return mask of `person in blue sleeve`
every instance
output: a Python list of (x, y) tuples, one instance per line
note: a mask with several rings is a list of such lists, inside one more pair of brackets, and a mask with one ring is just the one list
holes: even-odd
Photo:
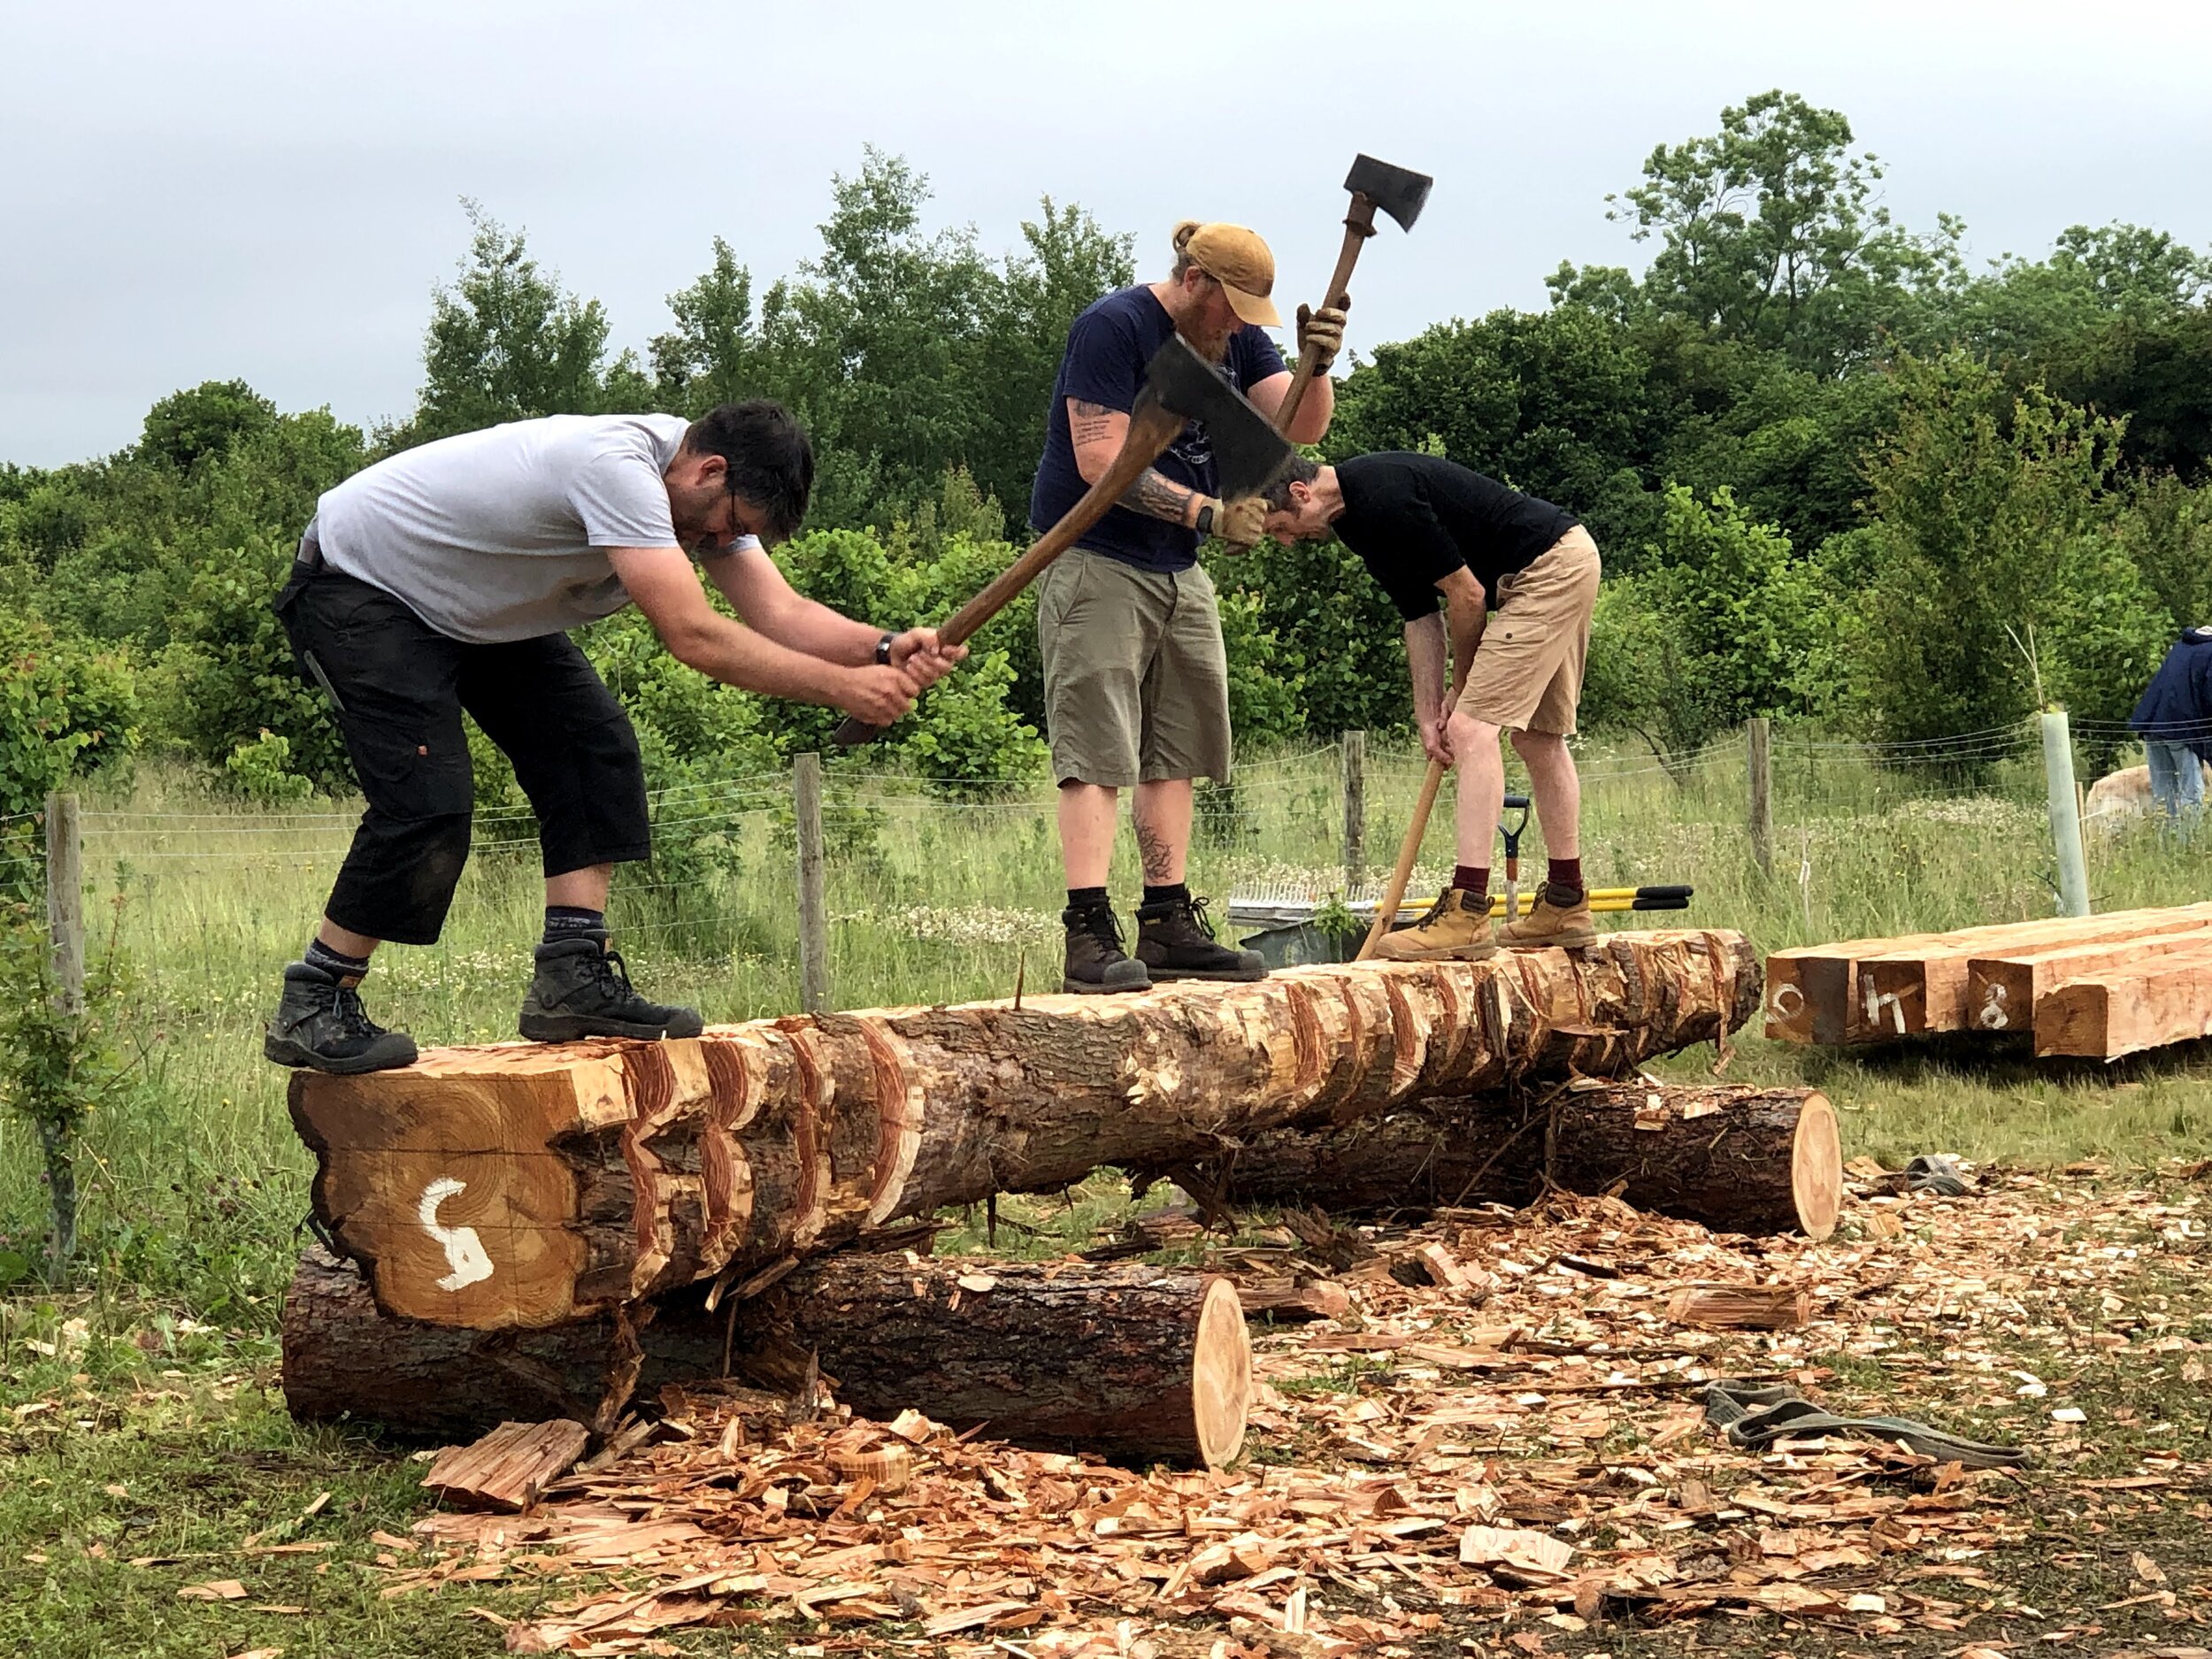
[(2205, 802), (2201, 762), (2212, 761), (2212, 627), (2198, 626), (2185, 630), (2170, 650), (2131, 716), (2130, 727), (2144, 739), (2153, 797), (2170, 818), (2196, 818)]
[[(1215, 591), (1196, 555), (1210, 535), (1240, 551), (1257, 541), (1264, 506), (1256, 499), (1222, 501), (1208, 434), (1194, 422), (1107, 514), (1038, 580), (1038, 624), (1067, 895), (1064, 989), (1095, 993), (1141, 990), (1157, 979), (1256, 980), (1266, 972), (1257, 954), (1218, 945), (1185, 879), (1196, 778), (1228, 779), (1231, 756), (1226, 663)], [(1047, 441), (1033, 494), (1030, 522), (1040, 533), (1059, 520), (1117, 458), (1151, 355), (1177, 334), (1271, 419), (1293, 380), (1266, 328), (1282, 326), (1271, 297), (1275, 262), (1264, 241), (1244, 227), (1184, 221), (1173, 232), (1174, 265), (1165, 279), (1107, 294), (1073, 324), (1049, 406)], [(1317, 350), (1322, 365), (1286, 436), (1313, 443), (1326, 432), (1333, 403), (1326, 369), (1342, 345), (1343, 311), (1298, 309), (1297, 344)], [(1125, 953), (1107, 888), (1122, 790), (1131, 789), (1144, 887), (1134, 957)]]

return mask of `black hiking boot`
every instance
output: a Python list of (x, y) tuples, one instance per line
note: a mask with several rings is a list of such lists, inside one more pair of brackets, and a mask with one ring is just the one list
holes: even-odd
[(538, 945), (535, 951), (535, 974), (520, 1014), (519, 1029), (524, 1038), (541, 1042), (567, 1041), (591, 1036), (614, 1036), (653, 1041), (671, 1037), (696, 1037), (703, 1028), (697, 1010), (649, 1002), (634, 989), (624, 960), (602, 934), (587, 933)]
[(1148, 990), (1151, 979), (1143, 964), (1128, 956), (1123, 948), (1121, 931), (1110, 906), (1101, 905), (1083, 909), (1069, 908), (1062, 913), (1066, 936), (1063, 990), (1069, 993), (1104, 994)]
[(332, 973), (303, 961), (285, 967), (283, 998), (265, 1034), (264, 1057), (277, 1064), (344, 1076), (410, 1065), (418, 1058), (417, 1046), (408, 1034), (380, 1028), (366, 1016), (355, 984), (346, 983)]
[(1256, 952), (1226, 947), (1216, 941), (1202, 898), (1190, 898), (1141, 906), (1136, 912), (1139, 924), (1137, 955), (1155, 981), (1187, 979), (1248, 982), (1263, 979), (1268, 972), (1263, 958)]

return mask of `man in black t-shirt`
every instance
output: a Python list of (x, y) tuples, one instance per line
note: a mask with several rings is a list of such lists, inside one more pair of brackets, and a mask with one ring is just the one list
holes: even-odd
[[(1258, 954), (1217, 945), (1185, 880), (1196, 777), (1228, 778), (1231, 744), (1225, 656), (1215, 592), (1196, 551), (1210, 534), (1241, 549), (1256, 541), (1262, 503), (1222, 501), (1209, 435), (1194, 422), (1095, 526), (1037, 580), (1039, 635), (1067, 893), (1064, 989), (1071, 992), (1141, 991), (1156, 979), (1259, 979), (1266, 971)], [(1114, 463), (1153, 352), (1177, 334), (1271, 418), (1293, 379), (1265, 328), (1282, 324), (1271, 298), (1274, 259), (1262, 239), (1240, 226), (1186, 222), (1174, 231), (1175, 265), (1166, 280), (1117, 290), (1093, 303), (1074, 321), (1048, 410), (1047, 442), (1034, 486), (1030, 521), (1041, 532), (1057, 521)], [(1144, 887), (1135, 956), (1125, 954), (1106, 887), (1123, 788), (1131, 788)], [(1299, 343), (1317, 348), (1325, 368), (1341, 344), (1342, 311), (1297, 311)], [(1289, 434), (1294, 442), (1315, 442), (1326, 430), (1333, 402), (1326, 373), (1315, 379)]]
[(1573, 733), (1601, 567), (1596, 546), (1572, 513), (1438, 457), (1382, 451), (1322, 467), (1302, 460), (1271, 495), (1264, 530), (1279, 541), (1336, 537), (1360, 556), (1403, 616), (1417, 721), (1425, 753), (1445, 765), (1458, 762), (1457, 864), (1452, 883), (1421, 922), (1379, 941), (1377, 955), (1396, 960), (1479, 959), (1496, 950), (1487, 895), (1490, 855), (1505, 793), (1500, 733), (1507, 731), (1530, 773), (1532, 795), (1550, 857), (1548, 879), (1527, 919), (1508, 918), (1503, 941), (1516, 947), (1587, 945), (1596, 938), (1578, 856), (1579, 782), (1564, 739)]

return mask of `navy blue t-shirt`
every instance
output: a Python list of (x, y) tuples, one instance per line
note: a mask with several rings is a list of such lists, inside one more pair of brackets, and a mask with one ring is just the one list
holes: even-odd
[[(1088, 488), (1076, 466), (1067, 406), (1070, 397), (1126, 412), (1133, 409), (1150, 357), (1174, 333), (1172, 320), (1148, 287), (1141, 285), (1112, 292), (1088, 307), (1072, 325), (1048, 411), (1047, 441), (1033, 490), (1030, 522), (1040, 534), (1059, 520)], [(1077, 544), (1146, 570), (1171, 572), (1194, 565), (1200, 537), (1192, 530), (1116, 505)], [(1155, 465), (1164, 476), (1208, 495), (1218, 493), (1211, 445), (1202, 423), (1190, 423)], [(1247, 325), (1233, 334), (1222, 373), (1240, 392), (1286, 370), (1279, 349), (1261, 327)]]

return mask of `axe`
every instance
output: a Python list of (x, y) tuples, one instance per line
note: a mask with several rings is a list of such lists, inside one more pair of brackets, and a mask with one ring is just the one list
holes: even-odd
[[(1375, 215), (1380, 210), (1409, 233), (1424, 207), (1432, 184), (1432, 177), (1401, 168), (1362, 154), (1356, 156), (1343, 186), (1352, 196), (1341, 250), (1322, 304), (1341, 308), (1349, 304), (1348, 284), (1364, 241), (1375, 234)], [(1307, 388), (1320, 367), (1317, 355), (1302, 351), (1292, 381), (1274, 418), (1277, 428), (1286, 432), (1294, 419)]]
[[(939, 628), (945, 644), (964, 644), (1104, 515), (1177, 437), (1188, 421), (1205, 425), (1219, 474), (1217, 493), (1225, 499), (1263, 494), (1280, 477), (1294, 453), (1268, 421), (1178, 335), (1173, 335), (1153, 355), (1121, 449), (1107, 472), (1025, 552)], [(882, 729), (849, 716), (833, 734), (840, 748), (872, 741)]]

